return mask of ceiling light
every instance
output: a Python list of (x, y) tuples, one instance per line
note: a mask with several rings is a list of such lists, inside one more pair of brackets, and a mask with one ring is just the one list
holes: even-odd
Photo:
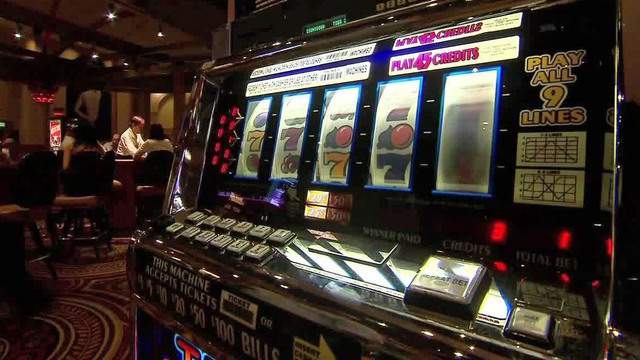
[(16, 31), (14, 33), (14, 38), (17, 39), (21, 39), (23, 35), (22, 36), (22, 32), (21, 25), (18, 24), (16, 27)]
[(161, 38), (165, 36), (162, 30), (162, 26), (160, 23), (158, 27), (157, 37)]
[(91, 56), (92, 59), (97, 59), (99, 58), (99, 54), (98, 53), (94, 51)]
[(117, 18), (117, 13), (115, 8), (113, 4), (111, 3), (109, 3), (107, 7), (107, 11), (106, 16), (108, 20), (113, 21)]
[(126, 61), (124, 61), (123, 64), (125, 66), (129, 66), (129, 63)]

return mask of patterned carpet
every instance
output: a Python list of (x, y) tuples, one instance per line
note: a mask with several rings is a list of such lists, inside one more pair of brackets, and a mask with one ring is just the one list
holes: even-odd
[(53, 280), (44, 263), (38, 262), (30, 265), (29, 270), (47, 298), (45, 307), (36, 314), (21, 321), (3, 318), (0, 309), (0, 360), (17, 359), (23, 360), (58, 359), (72, 359), (76, 360), (93, 359), (131, 359), (130, 348), (132, 337), (132, 331), (129, 326), (130, 298), (129, 289), (125, 273), (125, 255), (127, 248), (126, 242), (114, 240), (113, 250), (106, 254), (106, 249), (102, 252), (100, 260), (96, 260), (92, 248), (78, 249), (77, 264), (55, 263), (59, 279)]

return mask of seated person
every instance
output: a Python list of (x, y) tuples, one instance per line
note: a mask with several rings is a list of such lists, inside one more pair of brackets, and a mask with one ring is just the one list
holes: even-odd
[(115, 132), (112, 136), (111, 141), (106, 142), (101, 144), (101, 146), (104, 152), (114, 151), (117, 149), (120, 139), (120, 134), (116, 133)]
[(67, 195), (78, 196), (91, 195), (95, 186), (95, 177), (96, 167), (101, 156), (101, 149), (97, 140), (95, 127), (90, 123), (86, 121), (80, 121), (74, 131), (73, 143), (63, 148), (63, 179), (64, 191)]
[(150, 130), (149, 139), (144, 142), (134, 155), (134, 160), (138, 161), (144, 159), (148, 153), (155, 151), (168, 151), (173, 152), (173, 146), (170, 140), (166, 138), (163, 128), (160, 124), (151, 124)]
[(129, 128), (121, 135), (117, 148), (116, 154), (120, 156), (127, 157), (132, 157), (140, 147), (144, 141), (141, 135), (144, 127), (145, 122), (144, 118), (139, 116), (135, 116), (131, 119)]

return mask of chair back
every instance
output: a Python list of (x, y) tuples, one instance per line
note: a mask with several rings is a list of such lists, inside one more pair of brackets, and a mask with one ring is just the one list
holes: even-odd
[(50, 151), (36, 151), (25, 155), (19, 162), (18, 167), (14, 193), (16, 197), (16, 203), (22, 207), (31, 208), (51, 205), (56, 195), (58, 188), (58, 173), (59, 169), (56, 155)]
[(148, 153), (144, 161), (141, 163), (142, 171), (138, 180), (138, 185), (166, 186), (169, 177), (173, 160), (173, 152), (169, 151), (153, 151)]
[(114, 151), (109, 151), (103, 155), (100, 163), (99, 172), (98, 190), (97, 194), (101, 195), (108, 194), (112, 190), (115, 171), (115, 163), (116, 155)]
[(101, 154), (96, 151), (82, 151), (72, 155), (68, 169), (64, 173), (64, 194), (71, 196), (89, 196), (98, 194), (100, 185), (100, 176), (99, 171), (101, 160)]

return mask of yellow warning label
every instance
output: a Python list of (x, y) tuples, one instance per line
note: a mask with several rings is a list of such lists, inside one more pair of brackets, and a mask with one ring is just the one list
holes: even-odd
[(319, 345), (316, 345), (299, 338), (294, 337), (293, 348), (293, 360), (334, 360), (336, 359), (334, 354), (322, 335), (321, 334)]

